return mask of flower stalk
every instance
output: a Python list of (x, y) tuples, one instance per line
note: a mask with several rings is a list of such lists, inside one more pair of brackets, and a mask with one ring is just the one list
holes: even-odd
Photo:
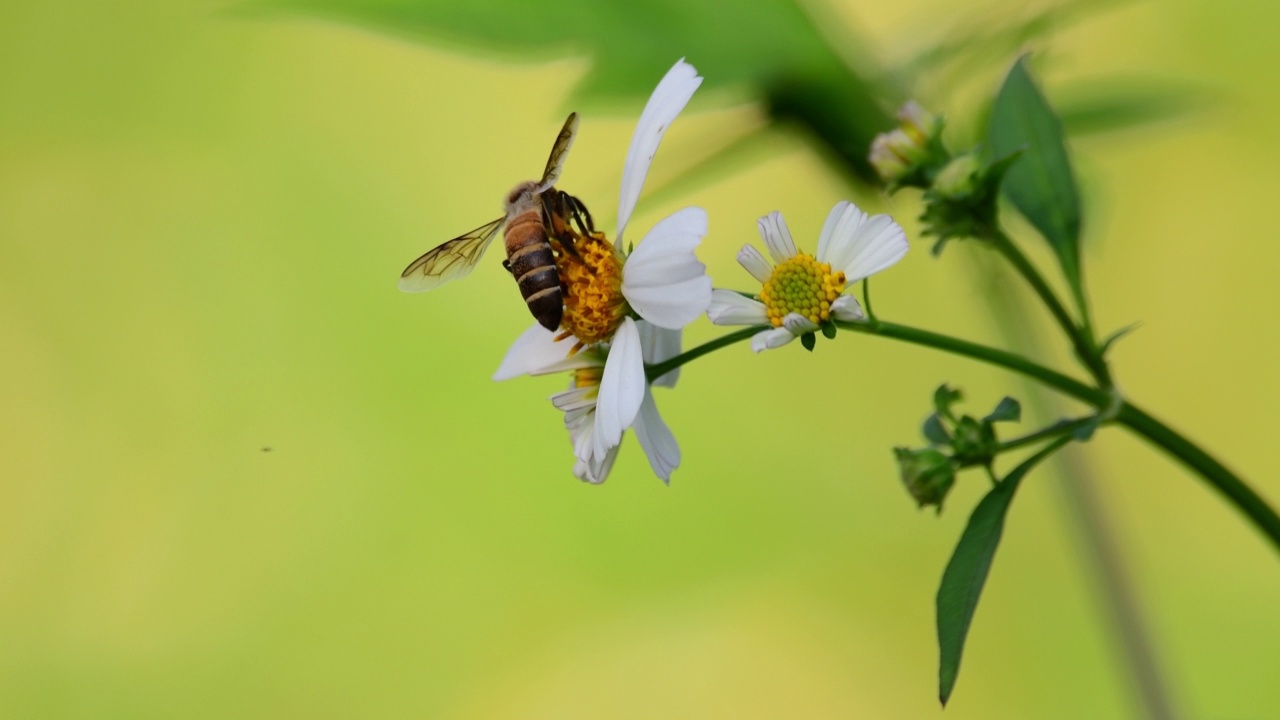
[[(1247, 517), (1267, 539), (1276, 551), (1280, 553), (1280, 515), (1236, 474), (1197, 445), (1131, 402), (1119, 397), (1114, 390), (1093, 386), (1015, 353), (931, 331), (891, 322), (879, 321), (835, 322), (838, 329), (897, 340), (966, 357), (1017, 372), (1091, 406), (1170, 455), (1198, 475)], [(659, 377), (700, 357), (750, 338), (763, 328), (758, 326), (745, 328), (714, 339), (657, 364), (645, 367), (648, 378)], [(1037, 438), (1030, 436), (1016, 440), (1019, 446), (1051, 436), (1047, 434)], [(1073, 423), (1084, 424), (1084, 418)]]
[[(1077, 356), (1101, 386), (1110, 388), (1113, 384), (1109, 368), (1098, 349), (1087, 321), (1077, 324), (1045, 279), (1005, 233), (997, 228), (992, 230), (985, 238), (1014, 268), (1032, 288), (1048, 309), (1069, 339)], [(1083, 299), (1077, 299), (1083, 309)]]

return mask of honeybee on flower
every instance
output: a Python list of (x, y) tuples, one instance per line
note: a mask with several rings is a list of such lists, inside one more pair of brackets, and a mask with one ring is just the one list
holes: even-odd
[[(664, 75), (641, 114), (627, 154), (620, 186), (617, 232), (612, 243), (600, 232), (579, 233), (569, 226), (562, 229), (572, 236), (573, 251), (555, 258), (565, 296), (562, 323), (555, 334), (535, 324), (512, 345), (493, 379), (502, 380), (519, 375), (574, 371), (574, 386), (555, 402), (565, 413), (578, 463), (578, 476), (597, 483), (605, 478), (622, 436), (652, 402), (645, 374), (644, 334), (662, 332), (661, 346), (679, 353), (680, 330), (705, 312), (711, 302), (712, 282), (693, 252), (707, 232), (707, 216), (703, 209), (689, 206), (672, 214), (652, 227), (628, 254), (623, 252), (623, 239), (649, 169), (664, 133), (702, 82), (693, 66), (680, 60)], [(659, 476), (668, 479), (672, 468), (658, 471)], [(649, 421), (640, 435), (657, 426)], [(678, 465), (678, 447), (673, 460)]]

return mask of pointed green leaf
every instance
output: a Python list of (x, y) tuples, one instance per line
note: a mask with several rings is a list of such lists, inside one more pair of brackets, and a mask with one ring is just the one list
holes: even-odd
[(988, 422), (1019, 421), (1021, 417), (1021, 407), (1019, 401), (1010, 397), (1006, 397), (1001, 400), (997, 406), (985, 419)]
[(800, 336), (801, 342), (805, 350), (812, 352), (816, 345), (816, 337), (814, 333), (808, 332)]
[(1078, 289), (1080, 283), (1079, 254), (1081, 215), (1079, 194), (1068, 154), (1061, 122), (1034, 83), (1023, 58), (1016, 63), (1006, 77), (993, 106), (988, 132), (988, 143), (994, 157), (1002, 157), (1023, 148), (1023, 154), (1008, 170), (1002, 187), (1003, 193), (1051, 245), (1071, 286)]
[(939, 415), (935, 413), (929, 416), (925, 421), (922, 428), (922, 434), (929, 442), (935, 445), (946, 445), (950, 443), (951, 438), (949, 433), (942, 423)]
[(1110, 80), (1104, 83), (1093, 82), (1088, 85), (1055, 94), (1056, 105), (1066, 133), (1072, 137), (1126, 130), (1171, 120), (1209, 106), (1213, 99), (1205, 90), (1188, 85), (1177, 85), (1151, 78), (1132, 78), (1123, 80)]
[(1100, 416), (1095, 416), (1093, 420), (1084, 424), (1072, 432), (1072, 437), (1079, 442), (1086, 442), (1091, 438), (1098, 428), (1101, 422)]
[(1005, 516), (1020, 482), (1035, 465), (1067, 442), (1070, 438), (1061, 438), (1020, 464), (980, 501), (971, 516), (943, 576), (936, 598), (937, 627), (940, 650), (939, 683), (939, 697), (944, 706), (953, 691), (968, 630), (1002, 533)]
[(1139, 323), (1133, 323), (1114, 332), (1103, 340), (1099, 346), (1099, 356), (1105, 356), (1115, 342), (1124, 337), (1139, 327)]

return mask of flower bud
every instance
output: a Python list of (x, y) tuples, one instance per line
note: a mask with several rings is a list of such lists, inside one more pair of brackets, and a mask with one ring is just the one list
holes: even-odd
[(946, 153), (942, 147), (940, 137), (943, 124), (942, 119), (928, 112), (915, 102), (911, 100), (901, 108), (897, 115), (899, 126), (885, 133), (878, 134), (872, 142), (868, 158), (869, 162), (883, 180), (891, 186), (909, 185), (927, 188), (926, 177), (946, 160)]
[(965, 414), (956, 424), (951, 443), (955, 459), (965, 466), (989, 464), (997, 453), (998, 447), (995, 434), (990, 422), (978, 420)]
[(940, 513), (942, 503), (955, 481), (956, 464), (944, 454), (934, 449), (913, 450), (906, 448), (894, 448), (902, 481), (907, 490), (920, 506), (932, 505), (937, 507)]
[(939, 133), (942, 127), (942, 119), (927, 111), (912, 99), (904, 104), (897, 114), (897, 118), (905, 132), (912, 136), (915, 141), (921, 145), (927, 144), (929, 140)]
[(978, 189), (980, 180), (979, 175), (983, 167), (982, 163), (978, 157), (972, 154), (965, 154), (953, 159), (939, 172), (934, 181), (932, 188), (939, 197), (947, 199), (958, 199), (966, 197), (974, 193)]
[(890, 132), (877, 135), (872, 142), (868, 160), (883, 181), (893, 183), (906, 177), (912, 169), (914, 162), (913, 158), (917, 155), (909, 137), (900, 128)]

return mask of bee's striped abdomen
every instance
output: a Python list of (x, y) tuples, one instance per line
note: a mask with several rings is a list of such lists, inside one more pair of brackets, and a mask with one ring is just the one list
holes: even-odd
[(504, 238), (510, 270), (515, 278), (528, 308), (539, 324), (553, 332), (559, 327), (563, 313), (563, 300), (558, 273), (553, 253), (544, 228), (540, 210), (535, 208), (519, 214), (509, 220), (505, 228)]

